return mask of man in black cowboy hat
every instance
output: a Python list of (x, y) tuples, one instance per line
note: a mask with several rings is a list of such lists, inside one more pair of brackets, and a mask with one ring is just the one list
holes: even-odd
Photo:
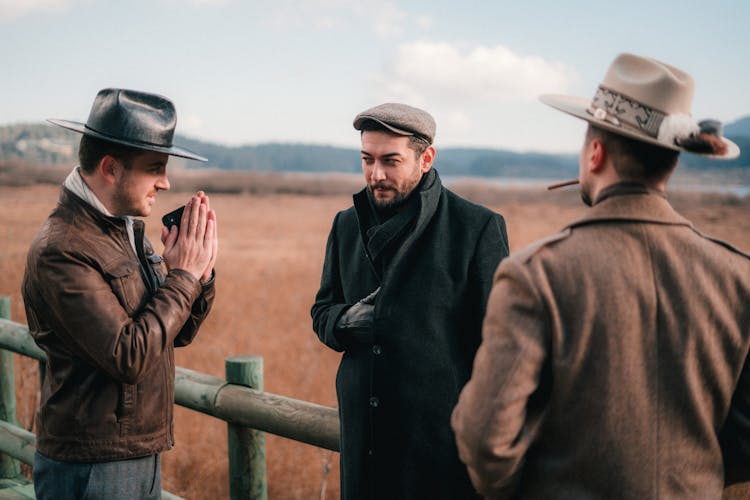
[(458, 458), (449, 419), (459, 391), (469, 377), (472, 360), (481, 339), (481, 324), (494, 272), (500, 260), (509, 254), (504, 218), (486, 208), (468, 202), (445, 188), (433, 166), (435, 123), (430, 113), (404, 104), (386, 103), (364, 111), (355, 117), (354, 128), (361, 131), (362, 168), (367, 186), (353, 197), (353, 206), (337, 214), (328, 240), (320, 288), (312, 309), (313, 327), (322, 342), (334, 350), (344, 352), (336, 380), (341, 426), (341, 496), (345, 499), (465, 499), (476, 497), (465, 468)]
[(31, 243), (22, 288), (29, 327), (36, 342), (48, 354), (37, 422), (37, 450), (32, 471), (38, 499), (91, 498), (161, 498), (159, 453), (173, 447), (174, 347), (189, 345), (210, 310), (214, 297), (213, 267), (217, 253), (216, 215), (202, 191), (188, 200), (179, 227), (163, 228), (165, 276), (160, 258), (144, 234), (144, 223), (131, 217), (150, 215), (157, 192), (169, 189), (166, 168), (169, 155), (204, 161), (202, 157), (172, 144), (176, 120), (174, 104), (162, 96), (129, 90), (105, 89), (97, 94), (86, 124), (60, 120), (50, 122), (82, 133), (79, 150), (80, 163), (64, 181), (59, 203)]
[(739, 148), (721, 136), (717, 121), (696, 122), (689, 116), (694, 84), (689, 74), (656, 60), (622, 53), (614, 60), (593, 100), (563, 96), (542, 96), (545, 103), (589, 122), (580, 157), (579, 178), (583, 200), (592, 207), (587, 215), (558, 233), (504, 260), (496, 274), (472, 377), (463, 391), (452, 418), (460, 453), (479, 491), (490, 498), (592, 499), (597, 498), (721, 498), (725, 482), (750, 478), (750, 382), (748, 355), (750, 348), (750, 257), (728, 244), (703, 235), (672, 209), (665, 195), (666, 184), (682, 150), (724, 159), (738, 156)]

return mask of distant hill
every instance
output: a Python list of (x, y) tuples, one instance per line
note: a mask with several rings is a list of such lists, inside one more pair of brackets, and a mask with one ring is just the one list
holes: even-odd
[[(360, 171), (359, 151), (354, 149), (308, 144), (268, 143), (255, 145), (227, 146), (177, 135), (175, 142), (208, 157), (210, 167), (228, 170), (245, 170), (265, 172), (344, 172), (355, 173)], [(436, 166), (443, 176), (508, 177), (547, 179), (575, 177), (578, 170), (577, 154), (522, 153), (488, 148), (439, 148)], [(43, 123), (0, 125), (0, 159), (15, 158), (41, 163), (72, 163), (76, 162), (77, 146), (80, 135), (70, 131)], [(743, 152), (740, 158), (728, 162), (708, 159), (687, 153), (681, 156), (682, 168), (691, 171), (714, 171), (750, 167), (750, 115), (725, 126), (725, 135), (738, 143)], [(186, 162), (188, 168), (198, 166), (192, 162)]]
[(48, 163), (68, 163), (73, 160), (77, 152), (77, 146), (80, 135), (62, 128), (44, 124), (16, 124), (14, 125), (0, 126), (0, 159), (18, 158), (33, 162)]
[(292, 171), (311, 172), (331, 171), (336, 172), (359, 172), (359, 152), (353, 149), (342, 148), (330, 146), (305, 144), (269, 143), (231, 147), (184, 137), (178, 135), (175, 140), (179, 145), (191, 150), (198, 152), (209, 159), (210, 166), (228, 170), (244, 170), (288, 172)]
[(704, 170), (723, 170), (750, 167), (750, 116), (748, 116), (729, 123), (724, 126), (724, 135), (733, 141), (739, 146), (741, 153), (737, 159), (724, 161), (720, 160), (715, 160), (697, 155), (689, 154), (685, 154), (681, 155), (681, 163), (689, 169)]
[(724, 128), (724, 134), (728, 137), (750, 137), (750, 116), (747, 116), (736, 121), (728, 124)]

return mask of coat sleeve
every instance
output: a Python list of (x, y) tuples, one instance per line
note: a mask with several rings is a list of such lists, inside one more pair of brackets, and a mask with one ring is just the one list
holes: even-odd
[(482, 230), (472, 258), (470, 272), (472, 282), (478, 285), (478, 298), (481, 303), (481, 312), (486, 311), (487, 302), (492, 285), (493, 277), (501, 261), (509, 255), (509, 246), (504, 218), (498, 214), (493, 214)]
[(215, 296), (215, 271), (213, 271), (210, 280), (206, 283), (201, 285), (201, 294), (192, 304), (190, 316), (175, 339), (174, 344), (175, 347), (183, 347), (189, 345), (198, 333), (199, 328), (208, 315), (212, 307)]
[(503, 262), (498, 268), (490, 295), (482, 334), (483, 340), (475, 358), (471, 379), (461, 392), (458, 403), (453, 412), (451, 421), (456, 437), (460, 458), (467, 466), (471, 480), (479, 492), (489, 498), (510, 498), (515, 492), (526, 453), (536, 434), (543, 410), (538, 402), (530, 403), (534, 394), (539, 388), (543, 364), (547, 356), (547, 323), (545, 309), (525, 269), (511, 258)]
[(316, 295), (314, 304), (311, 310), (311, 314), (313, 321), (313, 329), (321, 341), (330, 348), (340, 352), (346, 348), (339, 340), (335, 333), (335, 326), (338, 319), (350, 305), (345, 303), (341, 280), (336, 232), (340, 214), (336, 215), (326, 245), (326, 253), (322, 273), (320, 287)]
[(745, 364), (734, 394), (727, 418), (720, 434), (720, 441), (724, 458), (725, 474), (725, 481), (727, 485), (750, 481), (750, 358)]
[(54, 330), (69, 349), (88, 363), (99, 368), (116, 380), (130, 384), (137, 384), (147, 372), (163, 360), (163, 355), (190, 317), (191, 309), (201, 293), (199, 281), (183, 270), (175, 270), (169, 273), (163, 284), (149, 301), (131, 317), (113, 291), (112, 286), (128, 286), (122, 280), (141, 278), (137, 275), (113, 278), (111, 283), (86, 257), (51, 249), (43, 253), (34, 265), (38, 267), (37, 274), (57, 277), (40, 286), (24, 289), (24, 299), (32, 303), (32, 308), (27, 307), (27, 312), (44, 311)]

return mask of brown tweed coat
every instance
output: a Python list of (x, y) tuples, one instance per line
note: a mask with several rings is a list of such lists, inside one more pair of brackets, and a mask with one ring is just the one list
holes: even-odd
[(553, 236), (504, 260), (496, 272), (483, 329), (483, 342), (476, 356), (472, 378), (463, 390), (452, 419), (461, 458), (468, 466), (473, 482), (482, 493), (491, 498), (586, 499), (721, 498), (726, 470), (733, 470), (737, 480), (747, 480), (750, 457), (750, 374), (746, 368), (750, 343), (750, 258), (727, 244), (702, 235), (672, 209), (665, 197), (645, 192), (614, 195), (595, 205), (586, 217)]

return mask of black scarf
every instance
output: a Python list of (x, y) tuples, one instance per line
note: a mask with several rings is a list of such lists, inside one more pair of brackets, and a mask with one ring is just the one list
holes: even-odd
[(431, 169), (422, 177), (419, 183), (403, 203), (393, 210), (380, 210), (376, 208), (369, 189), (365, 189), (367, 196), (367, 204), (362, 203), (355, 196), (355, 205), (357, 209), (362, 237), (370, 259), (381, 278), (393, 256), (405, 240), (404, 236), (413, 228), (416, 218), (420, 211), (421, 201), (420, 192), (431, 187), (436, 177), (435, 171)]

